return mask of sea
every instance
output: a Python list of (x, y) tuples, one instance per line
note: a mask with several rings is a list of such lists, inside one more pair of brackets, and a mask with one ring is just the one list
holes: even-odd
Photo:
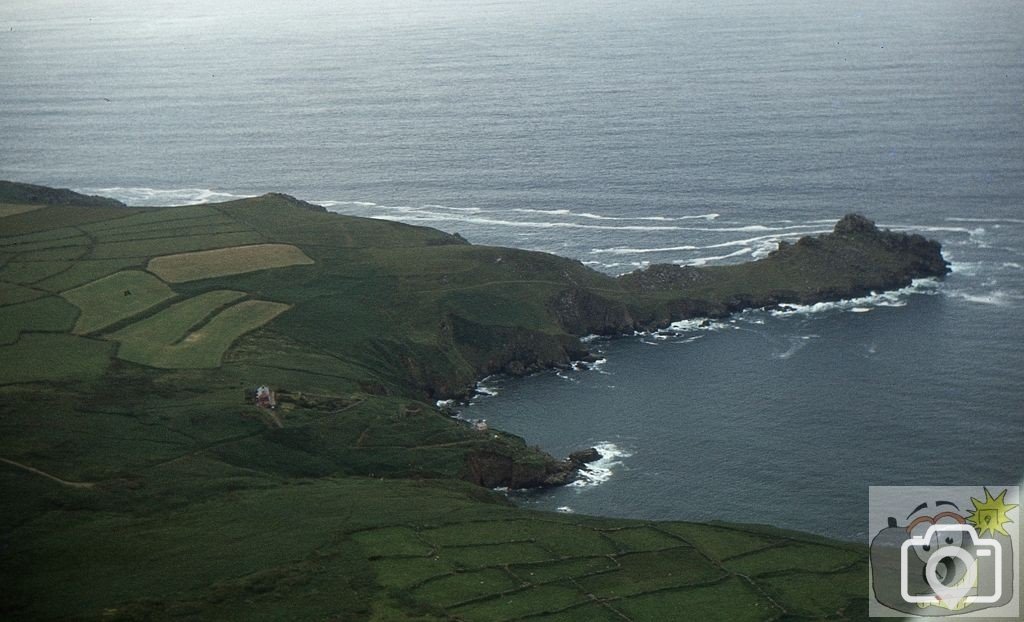
[(869, 485), (1013, 485), (1022, 481), (1024, 465), (1024, 4), (1016, 0), (873, 0), (845, 3), (661, 0), (298, 0), (284, 1), (200, 0), (4, 0), (0, 8), (0, 178), (64, 187), (144, 205), (181, 205), (279, 191), (322, 204), (333, 211), (437, 227), (481, 244), (514, 246), (572, 257), (614, 275), (657, 263), (714, 265), (762, 258), (782, 240), (828, 231), (841, 215), (857, 211), (894, 230), (919, 232), (940, 241), (954, 270), (947, 278), (853, 301), (742, 315), (708, 325), (684, 322), (668, 332), (589, 341), (603, 361), (586, 369), (487, 380), (459, 415), (514, 433), (556, 455), (596, 445), (604, 457), (578, 486), (508, 495), (529, 508), (622, 517), (761, 523), (853, 540), (866, 538)]

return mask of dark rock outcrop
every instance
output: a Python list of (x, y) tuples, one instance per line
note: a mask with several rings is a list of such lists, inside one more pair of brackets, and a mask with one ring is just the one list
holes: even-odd
[(596, 448), (592, 447), (587, 449), (574, 452), (569, 455), (569, 461), (578, 466), (580, 466), (594, 462), (602, 458), (600, 453)]
[(569, 461), (558, 461), (545, 454), (539, 452), (531, 460), (517, 459), (512, 456), (490, 451), (478, 451), (467, 456), (465, 480), (490, 488), (505, 487), (512, 489), (541, 488), (568, 484), (576, 479), (578, 467)]
[(548, 303), (549, 308), (563, 329), (570, 334), (582, 335), (590, 333), (595, 326), (601, 331), (597, 334), (611, 335), (624, 333), (633, 329), (635, 323), (625, 303), (605, 298), (583, 288), (575, 287), (563, 291)]
[(836, 235), (853, 235), (862, 234), (877, 235), (879, 231), (873, 221), (859, 214), (851, 213), (840, 219), (834, 227), (833, 233)]
[(467, 458), (467, 469), (465, 479), (471, 482), (491, 488), (506, 487), (513, 489), (541, 488), (564, 485), (579, 479), (579, 471), (587, 469), (586, 465), (600, 459), (602, 454), (595, 448), (591, 448), (571, 453), (567, 459), (559, 461), (547, 454), (536, 450), (526, 459), (492, 451), (479, 451), (471, 453)]
[(20, 204), (37, 204), (61, 206), (100, 207), (109, 207), (122, 208), (127, 207), (124, 203), (110, 198), (83, 194), (67, 189), (59, 189), (23, 183), (0, 180), (0, 202)]

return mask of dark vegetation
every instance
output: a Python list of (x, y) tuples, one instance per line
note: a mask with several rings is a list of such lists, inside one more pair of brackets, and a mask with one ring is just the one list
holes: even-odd
[[(3, 619), (660, 620), (862, 619), (866, 617), (866, 555), (862, 547), (760, 527), (628, 521), (538, 513), (517, 508), (483, 486), (538, 486), (566, 481), (573, 468), (500, 431), (472, 431), (434, 408), (434, 399), (465, 396), (479, 377), (492, 373), (523, 374), (588, 356), (579, 336), (656, 328), (686, 317), (719, 316), (747, 307), (837, 299), (910, 284), (910, 279), (946, 273), (937, 243), (882, 231), (858, 216), (845, 217), (831, 235), (801, 240), (758, 262), (702, 269), (662, 265), (615, 279), (554, 255), (466, 244), (462, 238), (431, 229), (336, 215), (283, 194), (187, 208), (138, 209), (66, 191), (2, 182), (0, 204), (35, 208), (1, 210), (0, 265), (0, 578), (4, 586), (0, 615)], [(152, 256), (257, 243), (294, 244), (316, 263), (175, 283), (166, 291), (145, 268)], [(255, 300), (289, 307), (278, 316), (252, 319), (244, 335), (231, 334), (224, 313), (244, 314)], [(245, 397), (259, 384), (278, 390), (278, 408), (260, 409)], [(159, 369), (132, 361), (163, 361)]]

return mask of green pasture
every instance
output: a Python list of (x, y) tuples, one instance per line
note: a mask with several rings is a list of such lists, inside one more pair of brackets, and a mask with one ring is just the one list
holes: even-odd
[(31, 382), (68, 382), (94, 380), (103, 375), (113, 351), (113, 344), (98, 340), (88, 339), (67, 334), (27, 333), (21, 335), (17, 342), (0, 347), (0, 385)]
[(0, 280), (12, 283), (30, 285), (52, 276), (59, 274), (69, 269), (73, 264), (69, 261), (15, 261), (8, 261), (0, 270)]
[(245, 293), (218, 290), (181, 302), (112, 334), (111, 338), (119, 341), (118, 356), (123, 359), (159, 368), (199, 368), (219, 366), (224, 353), (236, 339), (268, 322), (289, 308), (287, 304), (264, 301), (248, 300), (223, 309), (224, 306), (239, 299)]
[(81, 259), (71, 263), (70, 268), (34, 284), (36, 287), (55, 292), (61, 292), (81, 286), (128, 268), (138, 268), (142, 266), (143, 260), (129, 258), (120, 259)]
[(61, 298), (54, 296), (48, 296), (17, 304), (0, 306), (0, 344), (14, 343), (22, 332), (36, 331), (55, 332), (66, 332), (71, 330), (79, 313), (78, 309)]
[(258, 233), (250, 231), (187, 235), (166, 238), (102, 242), (95, 246), (90, 257), (98, 259), (105, 259), (135, 257), (148, 257), (192, 251), (257, 243), (263, 241), (263, 237)]
[(176, 295), (165, 283), (148, 273), (135, 270), (129, 270), (106, 276), (76, 288), (64, 292), (62, 296), (82, 310), (73, 330), (77, 334), (85, 334), (94, 332), (138, 314)]
[(0, 281), (0, 307), (23, 302), (48, 295), (47, 291), (11, 283)]

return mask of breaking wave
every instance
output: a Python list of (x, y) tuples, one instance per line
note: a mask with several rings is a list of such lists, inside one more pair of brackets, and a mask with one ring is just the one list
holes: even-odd
[(226, 201), (253, 197), (257, 195), (237, 194), (201, 188), (158, 189), (145, 187), (105, 187), (101, 188), (81, 188), (76, 191), (84, 193), (112, 198), (134, 206), (177, 206)]
[[(792, 237), (827, 233), (831, 230), (813, 230), (783, 235), (775, 234), (747, 238), (700, 246), (692, 245), (682, 245), (666, 247), (624, 247), (592, 248), (590, 254), (597, 254), (628, 255), (715, 249), (736, 246), (746, 246), (757, 243), (768, 242), (776, 244), (779, 240)], [(703, 231), (737, 231), (737, 229), (699, 229)]]
[(943, 220), (951, 222), (970, 222), (985, 223), (1008, 224), (1024, 224), (1024, 219), (1006, 218), (979, 218), (957, 217), (948, 217)]
[(948, 291), (949, 296), (970, 302), (980, 304), (1004, 307), (1014, 306), (1020, 303), (1024, 299), (1024, 295), (1012, 293), (1005, 290), (994, 290), (990, 292), (982, 293), (973, 293), (960, 290)]
[(575, 487), (586, 487), (598, 485), (610, 479), (614, 473), (614, 467), (622, 466), (621, 458), (630, 458), (633, 454), (620, 448), (616, 444), (609, 442), (602, 442), (593, 446), (601, 456), (597, 461), (590, 463), (583, 469), (579, 470), (579, 479), (567, 485)]
[(802, 335), (802, 336), (789, 337), (789, 346), (785, 351), (773, 354), (772, 357), (781, 360), (787, 360), (808, 345), (811, 340), (818, 337), (818, 335)]
[(697, 266), (702, 266), (710, 262), (717, 261), (753, 253), (755, 249), (749, 248), (744, 248), (724, 255), (700, 257), (683, 260), (677, 260), (673, 262), (680, 265)]
[(912, 295), (919, 294), (931, 295), (939, 293), (940, 284), (935, 278), (915, 279), (909, 286), (896, 290), (877, 293), (862, 297), (828, 302), (821, 302), (809, 305), (783, 304), (779, 309), (769, 312), (776, 317), (804, 316), (834, 311), (847, 311), (862, 313), (877, 307), (901, 307), (907, 305), (907, 298)]
[(496, 396), (499, 394), (497, 386), (492, 383), (489, 385), (484, 383), (495, 380), (493, 376), (489, 376), (476, 383), (475, 390), (476, 394), (491, 397)]
[(520, 213), (575, 217), (594, 220), (615, 221), (653, 221), (670, 222), (675, 221), (698, 220), (712, 221), (717, 219), (721, 214), (714, 213), (678, 216), (674, 217), (666, 216), (608, 216), (584, 212), (577, 212), (567, 209), (555, 209), (551, 210), (528, 208), (514, 208), (509, 211)]

